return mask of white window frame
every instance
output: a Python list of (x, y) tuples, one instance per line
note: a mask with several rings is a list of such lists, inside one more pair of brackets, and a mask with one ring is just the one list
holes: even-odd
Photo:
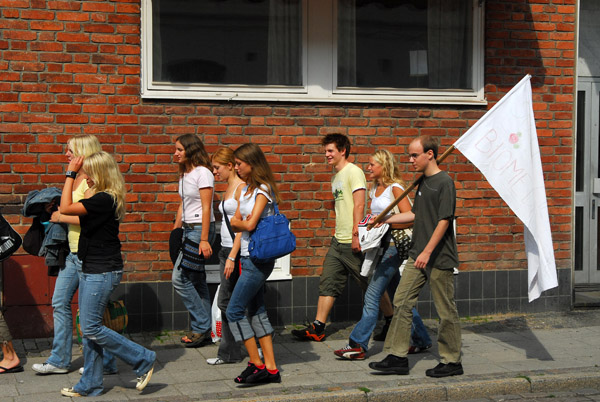
[(484, 8), (481, 0), (471, 0), (473, 4), (473, 90), (402, 90), (379, 88), (340, 89), (335, 87), (337, 70), (336, 59), (336, 15), (337, 0), (302, 0), (303, 24), (302, 68), (304, 84), (300, 87), (269, 85), (262, 86), (242, 85), (223, 85), (219, 86), (198, 84), (189, 85), (170, 83), (155, 83), (151, 81), (152, 61), (152, 0), (141, 0), (141, 98), (156, 99), (191, 99), (241, 101), (288, 101), (313, 102), (390, 103), (447, 104), (486, 104), (484, 93)]

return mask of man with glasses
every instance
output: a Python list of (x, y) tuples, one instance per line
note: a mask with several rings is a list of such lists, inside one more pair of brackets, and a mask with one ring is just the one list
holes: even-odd
[(434, 368), (426, 370), (426, 375), (432, 377), (444, 377), (463, 374), (461, 359), (461, 329), (454, 296), (453, 269), (458, 266), (458, 256), (453, 225), (456, 202), (456, 190), (452, 178), (438, 167), (437, 162), (438, 144), (437, 139), (429, 136), (421, 136), (412, 141), (408, 147), (409, 159), (415, 171), (421, 172), (423, 176), (417, 190), (412, 211), (388, 216), (382, 223), (405, 223), (414, 221), (412, 243), (407, 262), (394, 297), (394, 316), (383, 348), (388, 354), (382, 361), (370, 363), (369, 367), (378, 371), (407, 375), (409, 371), (407, 355), (410, 344), (410, 337), (412, 318), (412, 309), (416, 304), (420, 291), (428, 280), (436, 309), (440, 318), (438, 334), (438, 348), (441, 359), (439, 364)]

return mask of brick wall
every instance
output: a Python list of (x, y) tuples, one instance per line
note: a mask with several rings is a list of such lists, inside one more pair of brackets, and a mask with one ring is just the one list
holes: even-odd
[[(75, 133), (97, 134), (105, 150), (115, 155), (128, 183), (128, 213), (121, 230), (126, 267), (125, 281), (169, 280), (171, 267), (167, 251), (167, 240), (177, 206), (176, 167), (172, 160), (174, 137), (184, 133), (199, 133), (210, 151), (251, 141), (261, 145), (278, 177), (285, 201), (280, 208), (290, 217), (299, 245), (292, 257), (292, 274), (298, 276), (318, 275), (334, 225), (329, 181), (332, 171), (325, 163), (319, 140), (325, 133), (342, 131), (353, 140), (353, 160), (363, 165), (371, 152), (382, 146), (401, 156), (412, 137), (423, 133), (439, 136), (445, 149), (485, 113), (487, 107), (465, 106), (259, 103), (143, 100), (140, 96), (140, 1), (76, 1), (0, 0), (0, 204), (7, 206), (3, 212), (22, 234), (31, 222), (18, 214), (28, 191), (48, 186), (62, 186), (65, 168), (64, 143)], [(573, 117), (575, 26), (575, 0), (485, 1), (485, 91), (490, 107), (527, 73), (532, 75), (535, 114), (542, 156), (558, 268), (571, 268)], [(522, 225), (472, 165), (456, 152), (448, 158), (445, 167), (455, 177), (458, 189), (458, 238), (463, 270), (518, 269), (526, 267)], [(408, 170), (405, 179), (414, 177)]]

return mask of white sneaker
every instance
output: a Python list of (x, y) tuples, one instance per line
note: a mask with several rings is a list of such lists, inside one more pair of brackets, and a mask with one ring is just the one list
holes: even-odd
[(68, 369), (62, 368), (57, 367), (51, 364), (47, 363), (37, 364), (37, 363), (32, 365), (32, 370), (38, 372), (36, 373), (45, 374), (66, 374), (70, 371)]
[(72, 397), (81, 397), (82, 395), (75, 391), (74, 390), (73, 388), (63, 388), (61, 389), (61, 393), (63, 396)]
[(227, 363), (219, 357), (216, 358), (210, 358), (206, 359), (206, 362), (210, 365), (219, 365)]
[(146, 387), (152, 376), (154, 367), (153, 366), (150, 370), (141, 376), (137, 378), (136, 390), (141, 391)]

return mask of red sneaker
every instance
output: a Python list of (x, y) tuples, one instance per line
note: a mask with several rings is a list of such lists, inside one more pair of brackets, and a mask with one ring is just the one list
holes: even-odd
[(353, 347), (349, 345), (341, 349), (334, 351), (335, 355), (343, 359), (352, 360), (364, 360), (366, 355), (365, 351), (361, 346)]

